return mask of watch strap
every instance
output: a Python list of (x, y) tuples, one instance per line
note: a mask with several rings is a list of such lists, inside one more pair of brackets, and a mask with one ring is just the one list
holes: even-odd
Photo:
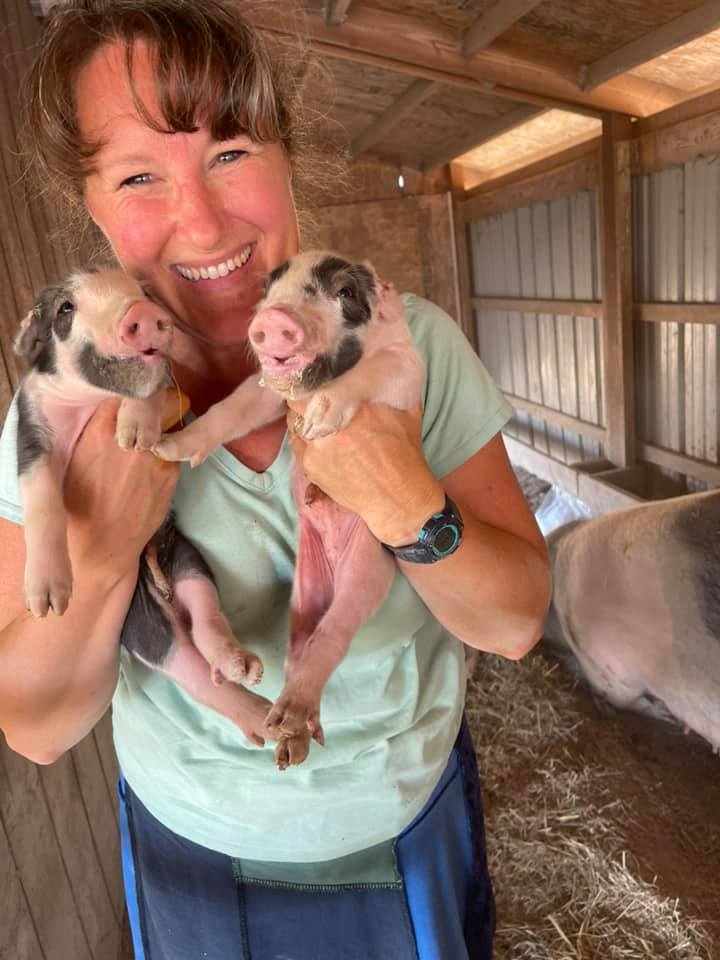
[(413, 543), (396, 547), (387, 544), (383, 544), (396, 558), (409, 562), (426, 564), (434, 563), (451, 555), (458, 549), (462, 536), (464, 525), (460, 512), (454, 503), (446, 494), (443, 510), (431, 516), (423, 526), (417, 540)]

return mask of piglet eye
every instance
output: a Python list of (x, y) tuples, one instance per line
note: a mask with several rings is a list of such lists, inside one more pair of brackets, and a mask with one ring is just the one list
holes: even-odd
[(69, 300), (65, 300), (60, 306), (58, 310), (58, 315), (72, 312), (75, 308), (73, 303)]
[(337, 294), (337, 298), (348, 299), (355, 299), (355, 293), (350, 287), (346, 286), (340, 289)]

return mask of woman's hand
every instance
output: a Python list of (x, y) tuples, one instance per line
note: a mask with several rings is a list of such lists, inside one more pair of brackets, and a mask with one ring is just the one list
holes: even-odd
[(383, 542), (396, 546), (414, 542), (427, 518), (443, 507), (445, 495), (441, 485), (431, 472), (424, 458), (421, 441), (421, 411), (403, 412), (381, 404), (369, 404), (360, 408), (347, 426), (335, 435), (306, 442), (297, 437), (294, 429), (303, 407), (296, 402), (288, 413), (289, 434), (294, 454), (310, 479), (333, 500), (361, 516), (375, 536)]
[[(68, 517), (68, 541), (73, 564), (115, 569), (120, 575), (136, 563), (144, 547), (160, 526), (169, 508), (178, 477), (178, 465), (163, 462), (148, 452), (128, 452), (120, 449), (115, 438), (115, 425), (119, 402), (111, 400), (100, 405), (86, 426), (75, 447), (65, 480), (64, 496)], [(167, 429), (178, 417), (178, 394), (174, 391), (167, 391)]]

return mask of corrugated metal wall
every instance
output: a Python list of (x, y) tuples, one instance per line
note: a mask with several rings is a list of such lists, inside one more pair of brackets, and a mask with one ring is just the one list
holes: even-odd
[[(718, 256), (720, 220), (720, 157), (710, 157), (634, 178), (633, 193), (635, 300), (643, 301), (718, 302)], [(636, 336), (638, 400), (638, 433), (642, 440), (717, 464), (718, 460), (718, 331), (713, 324), (639, 323)]]
[[(470, 226), (474, 295), (559, 299), (596, 300), (600, 298), (597, 190), (593, 189), (473, 222)], [(597, 318), (482, 310), (475, 313), (479, 354), (503, 390), (594, 424), (603, 424), (601, 329)], [(601, 446), (572, 432), (518, 412), (507, 430), (511, 435), (562, 461), (571, 462), (602, 456)]]
[[(717, 303), (720, 244), (720, 157), (708, 157), (633, 178), (634, 301)], [(595, 300), (601, 297), (596, 191), (588, 191), (473, 222), (470, 228), (475, 295)], [(535, 401), (592, 423), (603, 423), (601, 321), (587, 318), (486, 311), (476, 313), (479, 352), (504, 391)], [(717, 329), (713, 324), (638, 323), (635, 332), (638, 439), (712, 463), (718, 463), (720, 360)], [(600, 447), (571, 433), (518, 412), (509, 431), (519, 439), (565, 462), (599, 456)]]

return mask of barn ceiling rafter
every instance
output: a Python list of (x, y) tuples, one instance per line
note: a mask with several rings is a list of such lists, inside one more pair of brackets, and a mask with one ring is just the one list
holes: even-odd
[(608, 80), (656, 58), (667, 52), (708, 33), (720, 26), (720, 0), (710, 0), (701, 6), (691, 10), (648, 33), (628, 43), (593, 62), (581, 67), (579, 81), (581, 88), (587, 91), (594, 89)]
[(516, 100), (526, 97), (546, 98), (548, 106), (556, 106), (560, 102), (571, 111), (575, 106), (642, 116), (667, 108), (682, 99), (681, 93), (663, 84), (634, 77), (615, 78), (592, 92), (581, 91), (576, 82), (581, 64), (557, 50), (544, 54), (535, 50), (530, 57), (525, 49), (505, 39), (500, 45), (496, 41), (467, 59), (458, 51), (458, 35), (452, 28), (417, 17), (396, 13), (363, 3), (355, 3), (352, 9), (352, 16), (339, 27), (328, 27), (321, 16), (311, 11), (302, 20), (281, 4), (258, 8), (256, 21), (268, 30), (284, 34), (302, 33), (310, 42), (335, 47), (334, 55), (340, 57), (363, 53), (381, 59), (390, 70), (399, 64), (420, 69), (429, 67), (449, 75), (479, 83), (488, 82), (512, 92)]
[(461, 33), (458, 45), (461, 53), (465, 58), (469, 58), (488, 45), (539, 4), (543, 0), (497, 0), (497, 2)]
[[(467, 172), (465, 187), (476, 185), (598, 134), (602, 117), (609, 112), (640, 119), (654, 116), (720, 86), (720, 0), (659, 0), (651, 5), (638, 0), (607, 0), (601, 9), (591, 0), (264, 0), (249, 0), (247, 8), (269, 37), (284, 41), (299, 34), (323, 65), (328, 81), (308, 84), (308, 103), (327, 124), (324, 136), (342, 140), (351, 159), (379, 157), (420, 172), (456, 159)], [(37, 14), (44, 15), (56, 0), (26, 0)]]

